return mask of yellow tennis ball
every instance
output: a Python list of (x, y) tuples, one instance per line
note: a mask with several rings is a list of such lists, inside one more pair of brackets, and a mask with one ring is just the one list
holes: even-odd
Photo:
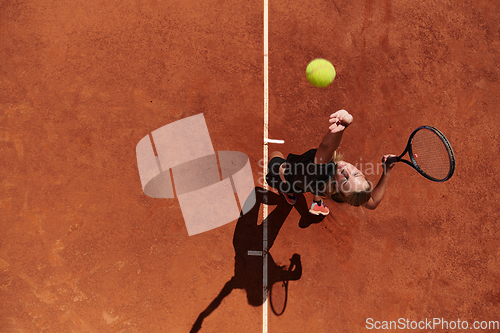
[(334, 66), (328, 61), (324, 59), (315, 59), (309, 63), (306, 69), (306, 76), (309, 82), (314, 86), (322, 88), (326, 87), (332, 83), (336, 76), (336, 72)]

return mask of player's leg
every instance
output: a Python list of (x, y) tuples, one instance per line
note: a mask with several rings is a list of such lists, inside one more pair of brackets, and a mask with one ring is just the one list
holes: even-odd
[(270, 159), (269, 163), (271, 167), (269, 168), (274, 170), (273, 167), (275, 164), (273, 160), (279, 161), (278, 176), (281, 181), (279, 186), (275, 187), (279, 192), (283, 194), (286, 200), (290, 205), (294, 205), (296, 201), (296, 195), (289, 190), (293, 187), (288, 184), (285, 178), (286, 162), (283, 153), (276, 151), (270, 154)]
[(283, 159), (284, 159), (284, 155), (280, 152), (279, 151), (275, 151), (271, 153), (269, 157), (269, 160), (271, 160), (275, 157), (279, 157)]

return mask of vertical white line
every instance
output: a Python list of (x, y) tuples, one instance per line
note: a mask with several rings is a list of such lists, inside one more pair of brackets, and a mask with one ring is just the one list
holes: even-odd
[[(267, 142), (268, 136), (268, 122), (269, 100), (269, 96), (268, 85), (269, 81), (268, 64), (268, 0), (264, 0), (264, 128), (263, 161), (264, 159), (263, 168), (263, 175), (267, 174), (268, 162), (268, 146)], [(268, 257), (267, 253), (268, 249), (268, 227), (267, 223), (268, 207), (265, 202), (263, 205), (263, 333), (268, 333), (268, 275)], [(268, 191), (268, 185), (264, 179), (264, 189)]]

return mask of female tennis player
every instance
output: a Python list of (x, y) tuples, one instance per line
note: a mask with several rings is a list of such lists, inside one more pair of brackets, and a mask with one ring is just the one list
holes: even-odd
[(286, 159), (281, 152), (272, 152), (270, 158), (266, 180), (269, 185), (279, 191), (291, 205), (295, 204), (296, 198), (296, 193), (313, 193), (313, 200), (309, 213), (316, 215), (328, 215), (329, 211), (322, 198), (331, 198), (337, 202), (345, 202), (354, 206), (364, 206), (369, 209), (375, 209), (383, 198), (386, 188), (390, 171), (396, 163), (386, 163), (388, 158), (396, 155), (384, 155), (382, 161), (384, 165), (384, 171), (377, 185), (373, 188), (362, 172), (353, 165), (342, 160), (342, 155), (337, 152), (344, 131), (353, 121), (353, 116), (345, 110), (340, 110), (330, 115), (330, 128), (323, 138), (318, 148), (309, 150), (301, 155), (289, 154)]

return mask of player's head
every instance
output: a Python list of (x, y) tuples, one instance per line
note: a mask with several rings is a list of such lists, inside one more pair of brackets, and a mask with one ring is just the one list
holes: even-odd
[(336, 161), (336, 170), (334, 176), (331, 180), (330, 189), (329, 193), (325, 193), (335, 201), (340, 202), (345, 202), (354, 206), (360, 206), (366, 203), (371, 198), (371, 185), (360, 170), (353, 165), (341, 160)]

